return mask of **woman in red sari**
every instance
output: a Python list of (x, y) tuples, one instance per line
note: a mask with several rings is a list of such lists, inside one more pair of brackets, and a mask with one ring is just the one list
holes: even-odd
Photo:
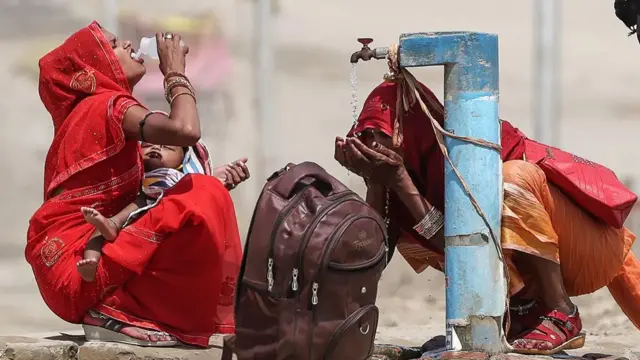
[[(531, 354), (550, 354), (584, 345), (580, 313), (569, 297), (588, 294), (606, 286), (623, 311), (636, 326), (640, 329), (640, 264), (630, 249), (636, 236), (625, 228), (617, 229), (596, 220), (549, 182), (540, 167), (515, 156), (504, 140), (512, 127), (508, 122), (502, 121), (504, 198), (501, 231), (501, 242), (509, 270), (511, 305), (511, 327), (507, 337), (516, 352)], [(367, 179), (367, 202), (389, 219), (389, 239), (417, 273), (429, 268), (444, 270), (444, 241), (442, 213), (444, 209), (444, 157), (440, 151), (429, 119), (417, 102), (404, 113), (402, 124), (396, 121), (397, 83), (385, 82), (372, 91), (365, 103), (356, 125), (350, 130), (348, 139), (336, 138), (335, 157), (344, 166)], [(423, 100), (436, 121), (443, 125), (444, 107), (427, 87), (421, 84), (424, 95)], [(392, 139), (402, 138), (401, 146), (394, 149)]]
[(200, 126), (193, 89), (184, 74), (187, 47), (180, 47), (180, 36), (169, 33), (156, 35), (167, 98), (171, 105), (171, 114), (150, 112), (131, 95), (132, 88), (146, 74), (143, 61), (134, 59), (131, 42), (120, 40), (94, 22), (77, 32), (40, 60), (39, 94), (54, 123), (54, 137), (46, 159), (44, 185), (44, 203), (31, 218), (25, 255), (32, 268), (43, 299), (53, 312), (68, 322), (84, 324), (88, 340), (117, 341), (149, 346), (171, 346), (180, 342), (198, 346), (207, 346), (212, 333), (234, 333), (233, 306), (235, 283), (241, 259), (241, 247), (233, 203), (222, 182), (213, 177), (190, 173), (167, 192), (159, 204), (131, 225), (124, 228), (114, 242), (105, 244), (95, 282), (83, 282), (75, 267), (94, 228), (83, 220), (80, 207), (93, 207), (106, 216), (112, 216), (134, 200), (140, 189), (143, 171), (139, 141), (178, 146), (194, 146), (200, 138)]

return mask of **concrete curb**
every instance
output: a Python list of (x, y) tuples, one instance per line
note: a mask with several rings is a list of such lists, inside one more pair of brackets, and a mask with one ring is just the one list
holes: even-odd
[(178, 348), (148, 348), (112, 343), (85, 342), (82, 336), (56, 334), (58, 335), (42, 338), (15, 336), (0, 337), (0, 360), (125, 360), (211, 360), (220, 359), (222, 352), (222, 337), (212, 337), (209, 349), (201, 349), (184, 347)]
[[(76, 334), (47, 333), (42, 336), (29, 335), (25, 336), (0, 336), (0, 360), (216, 360), (221, 358), (222, 352), (222, 336), (212, 336), (209, 349), (201, 349), (184, 347), (178, 348), (149, 348), (113, 343), (85, 342), (84, 335)], [(457, 359), (466, 360), (523, 360), (532, 359), (549, 360), (553, 359), (574, 360), (640, 360), (640, 352), (634, 351), (625, 345), (609, 339), (591, 342), (590, 345), (569, 354), (559, 354), (553, 357), (535, 356), (527, 356), (512, 354), (503, 354), (491, 357), (485, 354), (469, 353), (462, 353), (450, 354), (444, 357), (453, 360)], [(406, 358), (406, 354), (396, 353), (392, 358), (380, 354), (371, 358), (378, 360), (394, 360)], [(391, 343), (399, 343), (393, 339), (384, 339)]]

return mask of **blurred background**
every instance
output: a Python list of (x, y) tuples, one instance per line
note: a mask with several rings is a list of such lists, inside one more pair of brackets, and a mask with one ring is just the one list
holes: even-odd
[[(554, 0), (465, 0), (451, 1), (397, 0), (392, 2), (375, 0), (209, 0), (152, 1), (130, 0), (0, 0), (0, 82), (3, 88), (0, 104), (2, 186), (0, 190), (0, 334), (31, 333), (78, 328), (56, 318), (43, 303), (23, 254), (29, 217), (42, 202), (42, 175), (44, 159), (53, 134), (50, 118), (39, 100), (37, 88), (37, 60), (79, 28), (94, 20), (137, 45), (141, 36), (152, 36), (157, 30), (181, 33), (191, 50), (187, 60), (187, 73), (197, 89), (204, 139), (211, 148), (215, 162), (222, 164), (246, 155), (254, 176), (233, 192), (241, 232), (245, 235), (253, 208), (266, 175), (291, 162), (314, 161), (362, 194), (364, 184), (333, 161), (333, 137), (346, 134), (352, 124), (349, 55), (361, 47), (356, 37), (374, 37), (372, 47), (393, 45), (404, 32), (467, 30), (497, 33), (500, 41), (500, 115), (533, 136), (612, 168), (636, 192), (640, 191), (637, 147), (640, 130), (640, 45), (615, 16), (612, 1), (562, 0), (545, 12), (548, 17), (540, 18), (538, 9)], [(416, 276), (398, 255), (384, 275), (380, 290), (381, 326), (401, 330), (416, 326), (432, 326), (444, 330), (444, 299), (443, 276), (430, 270)], [(633, 329), (605, 290), (578, 300), (588, 329), (593, 334), (624, 334)], [(134, 93), (152, 108), (165, 109), (161, 76), (154, 61), (147, 60), (148, 74)], [(371, 61), (357, 65), (358, 95), (360, 104), (386, 71), (386, 61)], [(443, 91), (443, 68), (413, 69), (415, 75), (441, 95)], [(639, 215), (632, 215), (628, 226), (640, 231)]]

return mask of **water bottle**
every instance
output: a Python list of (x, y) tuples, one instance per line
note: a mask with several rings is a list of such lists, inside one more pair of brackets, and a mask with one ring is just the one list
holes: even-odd
[[(140, 40), (140, 44), (137, 52), (133, 55), (134, 59), (137, 59), (144, 55), (157, 61), (159, 58), (157, 46), (157, 42), (155, 37), (144, 37)], [(183, 46), (186, 44), (181, 40), (179, 45)]]

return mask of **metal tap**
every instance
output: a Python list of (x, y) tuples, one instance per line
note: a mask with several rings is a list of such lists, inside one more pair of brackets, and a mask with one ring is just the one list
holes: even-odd
[(373, 38), (359, 38), (356, 40), (363, 45), (361, 49), (353, 53), (350, 58), (350, 62), (353, 64), (357, 63), (359, 60), (368, 61), (373, 58), (378, 59), (385, 59), (388, 53), (388, 47), (383, 47), (371, 49), (368, 45), (373, 42)]

